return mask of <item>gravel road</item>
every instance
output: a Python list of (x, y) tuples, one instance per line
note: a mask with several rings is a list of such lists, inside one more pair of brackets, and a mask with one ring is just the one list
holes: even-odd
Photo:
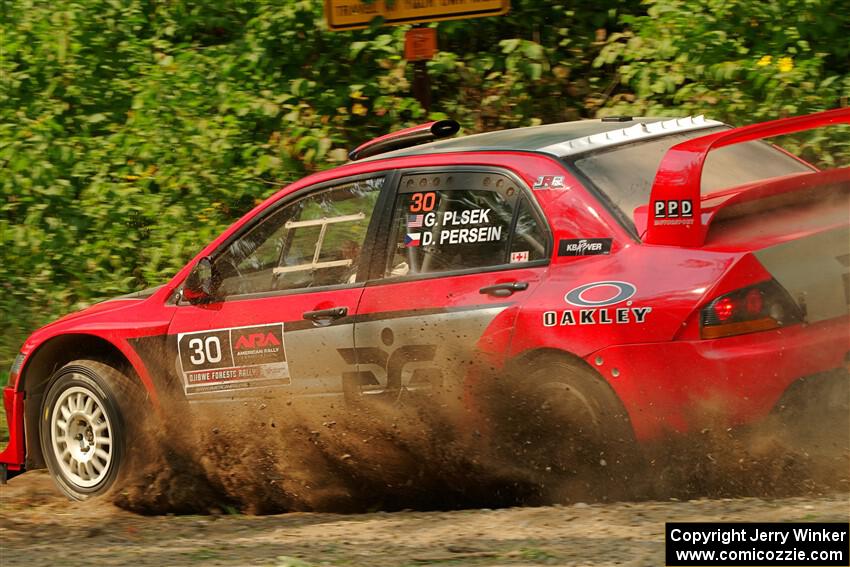
[(413, 512), (351, 514), (293, 513), (269, 516), (226, 515), (210, 516), (139, 516), (104, 502), (70, 503), (57, 493), (45, 472), (35, 471), (22, 475), (0, 489), (0, 565), (52, 566), (64, 561), (94, 565), (256, 565), (300, 567), (311, 565), (368, 565), (372, 566), (423, 565), (567, 565), (572, 566), (663, 565), (663, 530), (666, 521), (850, 521), (850, 492), (775, 499), (748, 498), (651, 501), (647, 502), (468, 510), (445, 512)]

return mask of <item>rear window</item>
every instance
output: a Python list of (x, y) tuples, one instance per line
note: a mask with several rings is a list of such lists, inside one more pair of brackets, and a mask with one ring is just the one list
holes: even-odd
[[(669, 148), (683, 141), (719, 131), (724, 128), (712, 128), (676, 134), (593, 153), (575, 160), (573, 164), (631, 220), (636, 207), (648, 205), (654, 177), (663, 157)], [(809, 167), (764, 142), (756, 141), (724, 147), (709, 153), (703, 170), (701, 191), (702, 195), (764, 179), (812, 171)]]

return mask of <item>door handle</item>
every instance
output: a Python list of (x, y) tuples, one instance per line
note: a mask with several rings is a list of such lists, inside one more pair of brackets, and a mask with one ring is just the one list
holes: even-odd
[(507, 282), (483, 287), (478, 291), (482, 294), (487, 294), (496, 297), (507, 297), (518, 291), (522, 291), (527, 289), (529, 285), (528, 282)]
[(318, 325), (327, 325), (333, 320), (347, 316), (348, 312), (348, 307), (333, 307), (335, 308), (303, 312), (303, 319), (309, 320)]

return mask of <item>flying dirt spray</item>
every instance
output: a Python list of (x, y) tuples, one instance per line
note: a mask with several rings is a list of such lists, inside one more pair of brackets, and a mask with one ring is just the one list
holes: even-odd
[[(252, 401), (224, 404), (205, 404), (164, 413), (171, 416), (136, 447), (130, 473), (113, 496), (117, 505), (139, 513), (214, 513), (230, 509), (260, 514), (294, 511), (362, 512), (370, 510), (445, 509), (638, 499), (797, 495), (849, 489), (850, 455), (846, 413), (810, 412), (824, 417), (821, 424), (808, 420), (805, 429), (796, 428), (806, 404), (792, 403), (757, 426), (737, 430), (712, 423), (710, 408), (705, 409), (705, 428), (645, 446), (639, 452), (620, 447), (575, 446), (571, 450), (572, 461), (564, 463), (564, 447), (573, 442), (562, 427), (536, 431), (504, 424), (528, 423), (529, 409), (494, 384), (490, 393), (490, 423), (500, 427), (470, 428), (474, 421), (455, 396), (363, 405), (331, 413), (285, 402)], [(843, 382), (838, 378), (832, 397), (841, 400)], [(834, 421), (843, 414), (846, 423)]]

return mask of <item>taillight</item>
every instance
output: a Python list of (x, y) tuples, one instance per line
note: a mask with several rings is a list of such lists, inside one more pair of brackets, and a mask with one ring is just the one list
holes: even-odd
[(725, 297), (713, 303), (713, 308), (714, 314), (718, 321), (724, 322), (730, 319), (734, 315), (736, 306), (734, 301), (727, 297)]
[(804, 321), (800, 309), (787, 292), (774, 279), (756, 285), (734, 291), (716, 298), (703, 308), (701, 314), (701, 338), (711, 339), (773, 329)]

